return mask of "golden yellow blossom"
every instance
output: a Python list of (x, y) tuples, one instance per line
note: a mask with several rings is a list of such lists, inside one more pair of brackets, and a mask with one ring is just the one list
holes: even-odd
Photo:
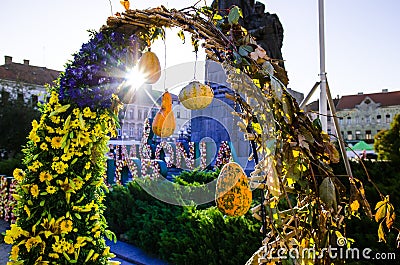
[(19, 251), (19, 247), (16, 245), (14, 245), (11, 250), (9, 258), (11, 259), (9, 260), (15, 260), (13, 261), (17, 260)]
[(33, 120), (31, 124), (32, 124), (32, 130), (36, 130), (35, 131), (37, 130), (39, 125), (37, 121), (35, 120)]
[(58, 174), (62, 174), (65, 173), (68, 168), (68, 164), (63, 163), (65, 162), (59, 161), (61, 162), (53, 162), (51, 168), (52, 166), (52, 169), (56, 171)]
[(57, 190), (57, 188), (53, 186), (47, 186), (46, 191), (46, 192), (50, 194), (54, 194)]
[(73, 114), (76, 116), (78, 116), (80, 112), (80, 109), (79, 108), (75, 108), (73, 111)]
[(48, 172), (46, 171), (44, 171), (39, 174), (39, 178), (40, 182), (49, 181), (51, 181), (53, 179), (52, 175)]
[(38, 197), (39, 193), (39, 190), (38, 185), (34, 184), (33, 184), (30, 189), (30, 191), (32, 195), (34, 198)]
[(66, 240), (65, 242), (65, 238), (62, 238), (60, 241), (58, 236), (55, 236), (56, 241), (52, 246), (53, 251), (57, 253), (62, 253), (68, 251), (70, 247), (70, 242), (69, 244)]
[(40, 237), (41, 236), (36, 236), (38, 237), (32, 237), (28, 239), (25, 243), (25, 246), (28, 252), (30, 252), (31, 248), (34, 246), (35, 246), (42, 241)]
[(84, 181), (82, 179), (78, 178), (74, 178), (73, 180), (75, 187), (76, 191), (77, 190), (81, 189), (84, 183)]
[(47, 151), (48, 149), (48, 147), (46, 143), (44, 142), (40, 145), (40, 149), (44, 150), (42, 151)]
[(61, 148), (62, 144), (62, 137), (53, 137), (51, 143), (52, 148), (57, 149)]
[(61, 157), (61, 160), (67, 162), (65, 161), (69, 161), (72, 157), (73, 156), (69, 153), (65, 154), (64, 153)]
[(13, 173), (13, 177), (18, 181), (22, 181), (23, 180), (25, 176), (25, 172), (21, 169), (18, 168), (14, 169)]
[(24, 208), (24, 209), (27, 214), (29, 218), (31, 214), (29, 209), (27, 205), (25, 203)]
[(62, 221), (61, 222), (60, 227), (61, 233), (68, 233), (72, 231), (73, 227), (73, 225), (72, 220), (67, 219)]
[(28, 234), (29, 235), (27, 232), (23, 231), (20, 227), (15, 224), (11, 224), (10, 229), (6, 231), (6, 234), (4, 238), (4, 242), (8, 244), (13, 244), (14, 240), (18, 238), (22, 235), (26, 235), (25, 236)]
[(36, 161), (33, 162), (32, 165), (28, 166), (28, 169), (32, 171), (33, 172), (37, 172), (37, 169), (41, 167), (42, 166), (44, 165), (40, 162), (36, 160)]
[(37, 134), (36, 130), (32, 130), (30, 133), (28, 138), (36, 144), (36, 143), (40, 142), (40, 138)]
[(59, 255), (56, 253), (49, 253), (49, 257), (57, 259), (59, 258)]

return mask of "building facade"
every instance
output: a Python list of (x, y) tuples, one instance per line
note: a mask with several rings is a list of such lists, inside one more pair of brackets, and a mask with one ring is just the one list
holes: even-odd
[[(338, 118), (340, 130), (345, 141), (350, 142), (356, 142), (360, 140), (364, 140), (368, 143), (372, 143), (375, 135), (382, 130), (389, 129), (394, 116), (400, 112), (400, 91), (389, 92), (386, 90), (381, 90), (383, 92), (367, 94), (359, 93), (356, 95), (347, 95), (333, 100), (337, 111), (336, 115)], [(305, 111), (307, 111), (310, 118), (312, 120), (318, 117), (318, 111), (319, 101), (317, 100), (307, 105)], [(337, 134), (332, 116), (330, 110), (328, 110), (328, 117), (327, 132), (336, 138)]]
[[(144, 85), (133, 93), (124, 105), (123, 109), (119, 114), (121, 129), (118, 130), (118, 139), (123, 140), (136, 141), (140, 141), (143, 135), (144, 122), (146, 118), (154, 118), (160, 107), (161, 101), (162, 91), (153, 90), (151, 85)], [(176, 124), (175, 133), (166, 139), (168, 141), (173, 141), (179, 138), (181, 134), (190, 130), (190, 122), (191, 112), (182, 105), (181, 105), (177, 96), (172, 93), (172, 109), (174, 113)]]
[(31, 103), (34, 107), (39, 102), (43, 102), (46, 96), (45, 84), (50, 84), (59, 77), (60, 72), (55, 70), (49, 69), (45, 67), (34, 66), (29, 64), (29, 60), (24, 60), (23, 63), (19, 63), (13, 62), (11, 56), (5, 56), (5, 61), (4, 65), (0, 65), (0, 96), (2, 101), (6, 101), (9, 99), (20, 99), (25, 101), (25, 103)]
[(366, 94), (360, 93), (356, 95), (342, 96), (336, 107), (341, 131), (344, 138), (349, 141), (354, 140), (364, 140), (369, 143), (373, 142), (374, 136), (381, 130), (389, 129), (394, 116), (400, 112), (400, 91), (389, 92), (385, 90), (379, 93)]

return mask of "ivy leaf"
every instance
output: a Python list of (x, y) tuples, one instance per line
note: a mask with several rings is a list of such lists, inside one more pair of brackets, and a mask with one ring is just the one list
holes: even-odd
[(319, 188), (320, 198), (326, 205), (329, 208), (333, 207), (335, 210), (336, 212), (337, 208), (337, 203), (335, 186), (330, 177), (326, 177), (322, 182)]
[(251, 46), (247, 45), (244, 45), (240, 46), (238, 51), (241, 56), (248, 56), (249, 53), (253, 51), (253, 48)]
[(386, 225), (388, 229), (392, 229), (391, 228), (394, 222), (396, 216), (394, 212), (393, 212), (389, 214), (389, 211), (386, 216)]
[(180, 30), (177, 34), (179, 38), (183, 41), (183, 44), (185, 44), (185, 36), (183, 30)]
[(379, 224), (378, 233), (379, 242), (384, 241), (386, 244), (385, 234), (383, 228), (383, 222), (382, 222)]
[(322, 130), (322, 124), (320, 119), (319, 118), (315, 118), (317, 119), (314, 119), (312, 123), (314, 127), (318, 129), (318, 130)]
[(325, 145), (325, 152), (327, 153), (330, 160), (330, 162), (335, 163), (339, 163), (340, 159), (339, 153), (337, 149), (335, 147), (331, 142), (326, 142)]
[(388, 202), (387, 204), (386, 221), (386, 225), (389, 230), (390, 230), (394, 222), (396, 216), (394, 210), (394, 208), (392, 204)]
[(230, 11), (228, 15), (228, 20), (229, 24), (233, 25), (234, 24), (238, 24), (238, 22), (241, 17), (243, 18), (242, 11), (239, 7), (235, 6), (230, 10)]
[(383, 205), (382, 203), (380, 207), (379, 206), (375, 214), (375, 221), (378, 222), (382, 219), (385, 218), (387, 209), (387, 205), (386, 201), (383, 201)]

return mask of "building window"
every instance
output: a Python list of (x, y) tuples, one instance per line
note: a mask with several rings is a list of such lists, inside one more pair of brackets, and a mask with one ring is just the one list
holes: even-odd
[(129, 119), (134, 119), (134, 111), (135, 110), (131, 109), (129, 111)]
[(143, 119), (142, 114), (142, 110), (139, 109), (138, 112), (138, 120), (142, 120)]
[(144, 113), (144, 118), (145, 120), (148, 116), (148, 110), (145, 110)]
[(369, 124), (371, 123), (371, 119), (370, 116), (366, 116), (365, 119), (366, 123)]
[(331, 128), (328, 128), (327, 131), (328, 135), (331, 135), (332, 133), (332, 132)]
[(362, 131), (356, 130), (355, 135), (356, 133), (356, 140), (361, 140), (361, 132)]
[(353, 140), (352, 131), (347, 131), (347, 139), (349, 140)]
[(18, 93), (17, 96), (17, 101), (22, 102), (23, 102), (24, 98), (24, 97), (23, 93)]
[(366, 132), (365, 139), (369, 140), (373, 138), (372, 137), (371, 130), (366, 130)]
[(342, 125), (343, 125), (343, 117), (339, 117), (339, 124)]
[(390, 123), (390, 114), (387, 114), (386, 117), (386, 123)]
[(9, 99), (10, 93), (4, 90), (2, 90), (1, 95), (2, 103), (4, 103), (8, 101)]
[(121, 137), (122, 134), (121, 129), (117, 129), (117, 136), (120, 137)]
[(36, 95), (32, 95), (31, 98), (31, 103), (33, 107), (36, 107), (38, 103), (38, 96)]
[(134, 129), (134, 125), (131, 125), (130, 128), (130, 132), (129, 133), (130, 137), (133, 137), (135, 132)]
[(381, 115), (377, 115), (377, 123), (381, 123)]
[(180, 118), (181, 117), (179, 109), (176, 113), (176, 118)]
[(359, 124), (360, 122), (360, 120), (358, 116), (356, 117), (355, 118), (355, 124)]
[(351, 117), (347, 117), (347, 125), (350, 125), (351, 123)]

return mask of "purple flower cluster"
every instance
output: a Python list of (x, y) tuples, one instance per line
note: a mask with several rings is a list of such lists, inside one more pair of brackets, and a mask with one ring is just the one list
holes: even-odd
[(60, 101), (67, 103), (75, 104), (81, 108), (88, 107), (92, 109), (101, 108), (105, 109), (110, 107), (112, 103), (112, 94), (115, 93), (119, 85), (122, 81), (124, 77), (122, 73), (126, 73), (126, 63), (129, 56), (128, 49), (129, 45), (132, 41), (132, 37), (126, 38), (123, 33), (111, 32), (100, 32), (98, 33), (92, 33), (92, 39), (87, 43), (83, 44), (79, 52), (74, 55), (74, 61), (67, 64), (66, 69), (60, 79), (60, 86), (59, 97)]

